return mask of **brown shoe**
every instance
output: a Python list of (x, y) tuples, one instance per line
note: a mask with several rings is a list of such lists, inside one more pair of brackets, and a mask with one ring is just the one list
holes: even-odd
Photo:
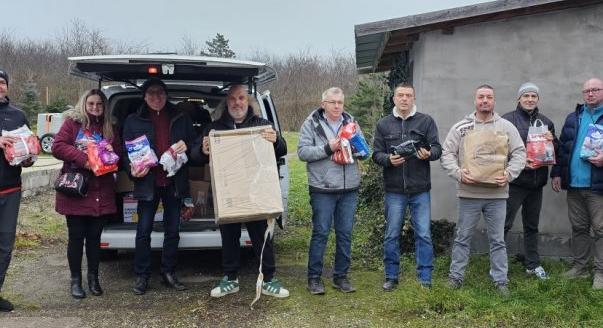
[(574, 266), (569, 270), (563, 273), (562, 276), (567, 279), (575, 279), (586, 278), (590, 275), (589, 274), (585, 268), (582, 268)]

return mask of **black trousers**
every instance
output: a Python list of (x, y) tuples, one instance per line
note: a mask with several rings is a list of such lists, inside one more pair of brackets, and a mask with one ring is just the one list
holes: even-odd
[(9, 193), (11, 194), (0, 195), (0, 291), (2, 288), (5, 278), (12, 256), (15, 239), (18, 214), (21, 196), (21, 192)]
[[(219, 225), (220, 229), (222, 241), (222, 264), (225, 275), (227, 275), (229, 280), (237, 279), (240, 266), (240, 249), (241, 223)], [(245, 224), (251, 240), (253, 249), (258, 261), (260, 257), (264, 240), (264, 234), (267, 227), (267, 220), (247, 222)], [(264, 276), (264, 281), (271, 281), (274, 275), (275, 269), (275, 261), (272, 237), (266, 243), (264, 250), (262, 266), (262, 272)]]
[(67, 254), (70, 271), (72, 277), (77, 277), (81, 276), (81, 265), (84, 245), (85, 245), (88, 269), (87, 274), (98, 274), (100, 258), (100, 240), (103, 227), (107, 220), (107, 216), (96, 217), (92, 216), (84, 216), (66, 215), (68, 231), (68, 241)]
[(538, 247), (538, 234), (539, 218), (542, 204), (543, 188), (533, 189), (528, 189), (519, 187), (511, 184), (509, 187), (509, 197), (507, 201), (507, 210), (504, 231), (506, 236), (508, 231), (511, 229), (517, 213), (520, 207), (522, 208), (522, 217), (524, 236), (525, 265), (526, 269), (533, 269), (540, 265)]

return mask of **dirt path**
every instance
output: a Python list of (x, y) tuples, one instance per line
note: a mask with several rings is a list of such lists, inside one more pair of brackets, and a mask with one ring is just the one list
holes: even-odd
[(136, 296), (130, 291), (135, 278), (132, 269), (132, 253), (120, 253), (116, 259), (106, 260), (101, 263), (101, 282), (106, 294), (98, 298), (90, 295), (82, 300), (74, 300), (69, 293), (69, 274), (65, 252), (65, 245), (62, 243), (31, 251), (17, 253), (13, 260), (3, 292), (16, 304), (16, 310), (11, 313), (0, 314), (0, 327), (196, 327), (207, 326), (230, 327), (234, 326), (241, 327), (262, 325), (266, 311), (275, 300), (263, 296), (253, 312), (249, 309), (249, 305), (254, 296), (255, 273), (253, 256), (246, 254), (243, 258), (243, 266), (240, 279), (241, 292), (221, 299), (210, 299), (209, 291), (220, 277), (220, 251), (194, 251), (180, 252), (178, 273), (180, 278), (189, 288), (182, 293), (167, 289), (159, 283), (159, 253), (154, 253), (151, 288), (145, 296)]

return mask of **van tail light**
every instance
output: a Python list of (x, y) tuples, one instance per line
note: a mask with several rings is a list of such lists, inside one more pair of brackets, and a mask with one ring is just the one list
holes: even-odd
[(251, 240), (245, 240), (245, 244), (248, 245), (252, 245), (252, 244)]
[(149, 66), (147, 70), (148, 74), (153, 75), (154, 75), (158, 74), (159, 70), (157, 66)]
[(109, 247), (109, 243), (105, 242), (101, 242), (100, 244), (100, 248), (107, 248)]

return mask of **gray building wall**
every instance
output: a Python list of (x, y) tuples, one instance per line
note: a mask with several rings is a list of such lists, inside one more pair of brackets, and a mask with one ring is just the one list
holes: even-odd
[[(440, 139), (442, 143), (452, 125), (474, 109), (473, 98), (476, 86), (485, 83), (493, 85), (496, 92), (495, 111), (501, 114), (514, 110), (517, 102), (516, 92), (521, 83), (528, 81), (536, 83), (541, 89), (539, 109), (552, 120), (559, 135), (567, 114), (574, 109), (575, 105), (582, 102), (581, 91), (583, 82), (590, 77), (603, 75), (603, 62), (599, 55), (603, 41), (603, 28), (600, 23), (603, 12), (603, 4), (587, 7), (470, 25), (455, 28), (453, 34), (447, 35), (439, 31), (422, 33), (419, 40), (414, 44), (410, 54), (413, 70), (413, 81), (417, 90), (417, 105), (419, 110), (432, 115), (438, 124)], [(547, 256), (569, 256), (570, 225), (567, 216), (566, 193), (554, 193), (548, 184), (545, 188), (540, 227), (541, 235), (541, 254)], [(444, 173), (439, 163), (435, 161), (432, 165), (432, 211), (434, 220), (441, 219), (456, 221), (457, 215), (456, 183)], [(518, 213), (508, 244), (510, 254), (521, 247), (520, 232), (522, 228), (521, 217)], [(479, 228), (481, 233), (474, 239), (474, 250), (488, 251), (483, 221)]]

